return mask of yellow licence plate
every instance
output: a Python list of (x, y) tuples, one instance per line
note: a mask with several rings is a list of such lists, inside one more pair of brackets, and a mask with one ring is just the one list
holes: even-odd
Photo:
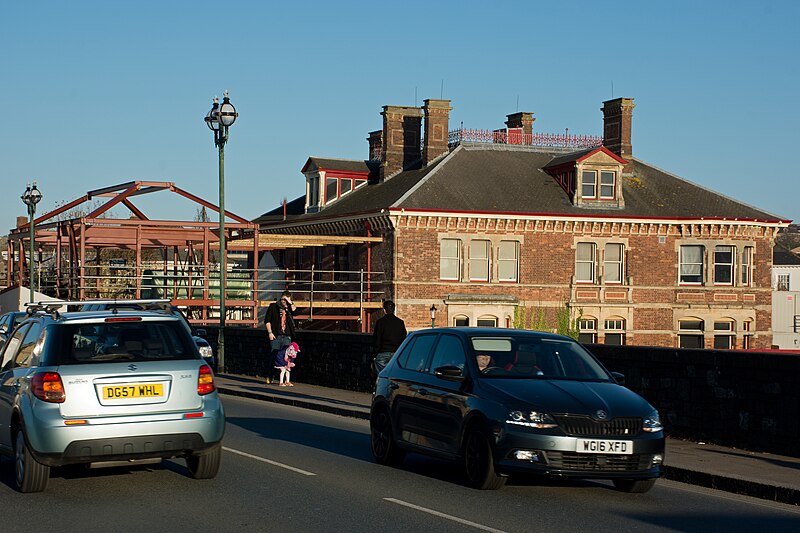
[(139, 398), (160, 397), (164, 395), (163, 384), (157, 383), (140, 383), (142, 384), (127, 385), (103, 386), (103, 399), (118, 399)]

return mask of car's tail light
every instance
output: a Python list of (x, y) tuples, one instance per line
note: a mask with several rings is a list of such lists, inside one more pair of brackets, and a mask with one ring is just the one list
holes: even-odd
[(33, 375), (31, 386), (34, 396), (46, 402), (57, 403), (63, 403), (66, 397), (63, 383), (59, 374), (55, 372), (40, 372)]
[(215, 387), (212, 370), (209, 366), (204, 364), (200, 367), (199, 372), (197, 389), (198, 395), (205, 395), (214, 391)]

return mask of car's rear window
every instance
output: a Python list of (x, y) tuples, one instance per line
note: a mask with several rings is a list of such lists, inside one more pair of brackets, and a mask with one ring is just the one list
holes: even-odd
[(175, 360), (199, 358), (196, 347), (181, 325), (178, 321), (117, 321), (86, 324), (55, 324), (48, 327), (47, 341), (44, 350), (44, 364), (49, 365), (84, 364), (129, 361)]

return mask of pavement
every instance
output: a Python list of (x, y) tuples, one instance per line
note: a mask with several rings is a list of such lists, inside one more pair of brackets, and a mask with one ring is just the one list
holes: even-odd
[[(792, 505), (800, 505), (800, 457), (791, 457), (724, 447), (707, 443), (682, 440), (667, 437), (664, 477), (671, 480)], [(368, 420), (371, 394), (298, 383), (291, 387), (280, 387), (276, 384), (267, 384), (265, 380), (247, 376), (222, 374), (214, 377), (220, 393), (326, 412), (334, 414)]]

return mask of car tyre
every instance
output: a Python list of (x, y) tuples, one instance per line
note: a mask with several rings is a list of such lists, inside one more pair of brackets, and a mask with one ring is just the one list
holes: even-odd
[(485, 433), (476, 428), (472, 428), (467, 434), (464, 445), (464, 468), (468, 485), (474, 488), (482, 490), (494, 490), (502, 488), (506, 481), (506, 477), (498, 475), (495, 469), (492, 447)]
[(396, 466), (400, 464), (404, 458), (405, 454), (397, 445), (394, 439), (391, 420), (390, 416), (386, 408), (378, 408), (372, 415), (370, 419), (371, 441), (371, 447), (374, 459), (379, 464), (389, 466)]
[(626, 479), (614, 479), (613, 481), (614, 485), (618, 490), (629, 493), (644, 493), (649, 491), (655, 485), (656, 479), (651, 479), (638, 480)]
[(222, 447), (220, 443), (209, 451), (193, 454), (186, 458), (187, 467), (194, 479), (210, 479), (215, 478), (220, 468)]
[(45, 490), (49, 479), (50, 467), (39, 463), (31, 454), (27, 444), (23, 430), (21, 429), (17, 431), (15, 442), (15, 480), (18, 490), (23, 493), (29, 493), (40, 492)]

